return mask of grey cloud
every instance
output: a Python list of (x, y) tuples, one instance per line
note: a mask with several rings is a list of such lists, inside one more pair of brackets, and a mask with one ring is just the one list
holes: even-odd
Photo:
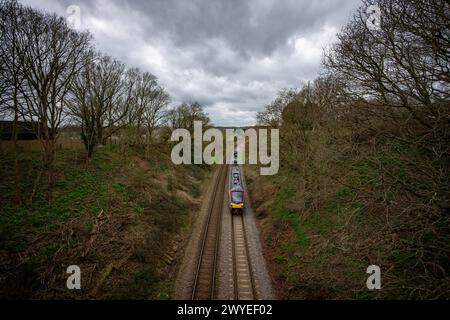
[[(338, 0), (313, 1), (309, 0), (294, 1), (258, 0), (245, 1), (239, 0), (194, 0), (190, 1), (168, 0), (135, 0), (89, 1), (78, 1), (94, 15), (100, 17), (108, 6), (114, 6), (124, 13), (133, 13), (142, 17), (140, 21), (143, 32), (150, 37), (163, 33), (167, 34), (176, 46), (188, 47), (200, 43), (204, 43), (206, 39), (223, 39), (235, 50), (247, 58), (254, 54), (269, 55), (280, 46), (284, 44), (289, 36), (293, 34), (307, 34), (315, 30), (325, 23), (342, 25), (346, 20), (349, 12), (348, 8), (354, 8), (358, 1)], [(67, 6), (78, 2), (70, 0), (61, 0), (61, 4)]]
[(21, 0), (26, 4), (64, 15), (67, 6), (78, 5), (82, 8), (82, 23), (91, 31), (100, 50), (122, 60), (130, 66), (136, 66), (155, 74), (170, 93), (174, 104), (184, 101), (198, 101), (205, 105), (214, 123), (232, 125), (248, 125), (254, 123), (256, 113), (272, 100), (283, 87), (297, 87), (304, 81), (311, 80), (319, 74), (321, 58), (321, 47), (334, 40), (334, 36), (345, 23), (359, 4), (360, 0), (331, 0), (319, 1), (307, 0), (287, 1), (265, 0), (115, 0)]

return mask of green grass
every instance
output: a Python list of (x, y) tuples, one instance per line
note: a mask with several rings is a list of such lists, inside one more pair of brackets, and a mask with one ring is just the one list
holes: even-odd
[[(47, 189), (44, 183), (39, 184), (32, 202), (25, 196), (20, 203), (15, 203), (13, 187), (2, 184), (2, 189), (7, 191), (2, 194), (2, 211), (0, 215), (0, 239), (6, 240), (0, 242), (0, 246), (17, 252), (25, 249), (26, 245), (25, 240), (21, 235), (29, 228), (51, 227), (56, 224), (85, 215), (96, 215), (102, 210), (107, 210), (110, 206), (111, 192), (115, 192), (126, 198), (130, 197), (123, 190), (111, 185), (110, 174), (119, 168), (120, 164), (115, 153), (111, 150), (103, 150), (93, 160), (93, 165), (89, 167), (75, 163), (68, 163), (61, 159), (56, 165), (56, 170), (59, 174), (52, 188), (51, 199), (47, 201), (46, 196)], [(37, 173), (33, 172), (33, 168), (38, 167), (40, 159), (37, 154), (17, 154), (20, 161), (21, 179), (19, 187), (21, 195), (29, 194), (33, 187), (34, 181)], [(6, 176), (5, 180), (13, 181), (14, 177)], [(12, 159), (4, 159), (8, 164), (12, 165)], [(45, 181), (44, 174), (41, 179)]]
[(277, 195), (272, 207), (272, 211), (275, 217), (282, 220), (287, 221), (293, 229), (296, 237), (296, 242), (301, 246), (308, 246), (308, 240), (305, 234), (304, 228), (302, 226), (300, 217), (298, 213), (291, 211), (287, 208), (288, 201), (293, 197), (294, 193), (292, 189), (286, 188), (280, 191)]
[(289, 210), (288, 206), (294, 195), (293, 189), (286, 187), (277, 194), (277, 196), (272, 207), (272, 213), (277, 218), (288, 222), (295, 234), (296, 242), (300, 247), (305, 248), (309, 245), (308, 234), (318, 234), (324, 236), (328, 234), (332, 230), (333, 226), (334, 217), (341, 209), (339, 204), (342, 197), (342, 195), (338, 195), (334, 198), (330, 199), (325, 203), (320, 210), (310, 214), (303, 218), (301, 212)]
[[(41, 154), (34, 152), (0, 155), (0, 249), (15, 256), (28, 257), (30, 269), (43, 268), (53, 263), (54, 276), (59, 277), (61, 264), (94, 261), (99, 267), (127, 259), (124, 267), (119, 270), (114, 269), (105, 282), (104, 298), (145, 299), (167, 299), (171, 296), (175, 279), (161, 264), (161, 259), (174, 235), (189, 233), (192, 227), (189, 214), (195, 203), (177, 196), (177, 190), (183, 190), (194, 197), (200, 195), (203, 189), (202, 184), (206, 177), (207, 168), (198, 166), (172, 167), (164, 147), (159, 147), (161, 153), (155, 152), (147, 160), (142, 150), (132, 149), (122, 150), (117, 147), (103, 147), (98, 149), (88, 164), (83, 154), (62, 151), (58, 153), (54, 169), (54, 183), (49, 198), (48, 177), (44, 172), (31, 202), (31, 191), (42, 164)], [(94, 241), (93, 246), (87, 258), (80, 257), (90, 237), (94, 219), (102, 210), (106, 215), (102, 231)], [(0, 293), (0, 297), (19, 288), (26, 288), (26, 283), (13, 277)], [(41, 295), (53, 291), (38, 280), (34, 288), (25, 290), (26, 294), (34, 294), (40, 290)], [(169, 188), (157, 181), (168, 177)], [(27, 271), (21, 267), (16, 269), (18, 276)], [(123, 249), (117, 250), (117, 241), (124, 242)], [(73, 235), (67, 235), (66, 228), (74, 231)], [(89, 275), (95, 281), (97, 277), (95, 272)], [(15, 260), (11, 259), (8, 263), (14, 266)], [(18, 297), (26, 296), (19, 290)], [(69, 256), (71, 261), (65, 261)]]
[[(285, 226), (289, 226), (288, 235), (292, 233), (293, 237), (285, 236), (278, 242), (271, 260), (276, 267), (278, 280), (293, 291), (289, 294), (291, 298), (302, 298), (309, 297), (309, 290), (316, 291), (314, 284), (322, 288), (321, 280), (325, 278), (330, 269), (337, 261), (341, 261), (336, 272), (344, 277), (352, 277), (357, 280), (348, 284), (325, 284), (318, 294), (324, 297), (360, 297), (364, 299), (373, 299), (373, 294), (367, 294), (365, 286), (365, 270), (366, 266), (364, 261), (355, 261), (349, 253), (341, 250), (340, 244), (334, 242), (340, 235), (339, 229), (347, 227), (357, 229), (367, 216), (364, 210), (364, 206), (358, 197), (358, 190), (341, 184), (334, 184), (326, 189), (322, 189), (322, 181), (316, 181), (320, 175), (329, 175), (312, 168), (308, 177), (290, 176), (283, 169), (276, 178), (272, 178), (271, 183), (280, 188), (271, 206), (271, 217), (274, 221), (273, 233), (286, 233)], [(347, 166), (352, 166), (351, 161), (346, 161), (333, 173), (344, 172), (339, 176), (342, 180), (355, 186), (363, 186), (367, 183), (374, 184), (376, 180), (368, 181), (367, 176), (375, 177), (374, 169), (370, 164), (361, 162), (359, 170), (354, 169), (358, 174), (347, 176)], [(297, 184), (301, 186), (300, 179), (308, 179), (308, 187), (302, 194), (298, 189)], [(311, 288), (306, 289), (298, 287), (299, 283), (305, 282), (305, 278), (307, 283), (311, 283)], [(361, 284), (361, 290), (357, 286), (352, 293), (348, 291), (358, 280)], [(322, 192), (318, 202), (318, 195), (312, 191), (311, 186)], [(261, 182), (257, 178), (255, 184), (257, 187)], [(276, 221), (283, 221), (285, 224), (277, 224)], [(307, 278), (314, 274), (316, 278)], [(263, 184), (268, 185), (267, 179)]]

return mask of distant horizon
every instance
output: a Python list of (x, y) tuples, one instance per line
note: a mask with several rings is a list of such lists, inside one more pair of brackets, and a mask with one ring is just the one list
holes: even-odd
[[(265, 127), (269, 127), (269, 126), (254, 124), (256, 125), (238, 126), (232, 126), (216, 125), (212, 123), (213, 124), (206, 125), (205, 127), (215, 128), (226, 129), (241, 129)], [(75, 128), (80, 127), (80, 125), (72, 124), (64, 124), (66, 125), (61, 125), (60, 129)], [(0, 119), (0, 123), (11, 123), (15, 120), (11, 119), (11, 120), (2, 119), (4, 118)], [(29, 123), (33, 121), (29, 121), (19, 120), (18, 123)], [(165, 127), (168, 125), (161, 125), (157, 127)]]

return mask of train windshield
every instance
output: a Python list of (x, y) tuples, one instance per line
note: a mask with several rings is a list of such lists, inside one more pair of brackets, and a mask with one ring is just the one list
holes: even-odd
[(243, 201), (243, 196), (242, 192), (232, 192), (232, 202), (235, 203), (242, 203)]

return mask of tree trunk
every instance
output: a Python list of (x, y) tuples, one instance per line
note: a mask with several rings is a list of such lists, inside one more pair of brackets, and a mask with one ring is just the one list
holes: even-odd
[[(12, 140), (15, 152), (16, 151), (18, 151), (18, 125), (19, 115), (18, 108), (17, 93), (14, 93), (14, 119), (12, 131)], [(17, 89), (14, 90), (17, 91)]]

